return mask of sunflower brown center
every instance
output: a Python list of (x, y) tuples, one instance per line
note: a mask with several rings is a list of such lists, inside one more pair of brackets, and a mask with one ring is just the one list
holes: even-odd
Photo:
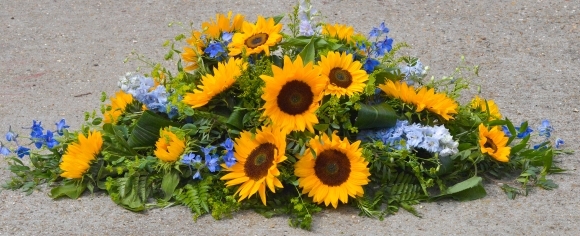
[(296, 80), (294, 80), (284, 84), (277, 97), (277, 104), (281, 111), (291, 115), (295, 115), (300, 114), (308, 110), (314, 99), (314, 95), (311, 90), (310, 86), (304, 82)]
[(352, 83), (352, 78), (351, 74), (347, 71), (340, 68), (332, 68), (329, 74), (330, 83), (342, 88), (348, 88)]
[(254, 149), (252, 151), (249, 155), (244, 165), (244, 169), (245, 173), (249, 178), (254, 180), (258, 180), (266, 176), (270, 167), (273, 165), (274, 156), (276, 148), (275, 144), (269, 143), (262, 143)]
[(266, 43), (268, 39), (269, 35), (265, 33), (260, 33), (253, 35), (245, 40), (245, 45), (250, 48), (252, 48), (252, 49), (260, 46)]
[(494, 143), (492, 142), (494, 141), (489, 138), (487, 138), (485, 145), (484, 143), (484, 148), (490, 148), (495, 152), (497, 152), (497, 145)]
[(314, 168), (316, 176), (320, 179), (320, 181), (326, 185), (331, 186), (338, 186), (347, 181), (349, 177), (351, 170), (351, 165), (349, 160), (345, 153), (333, 149), (329, 149), (331, 150), (326, 150), (319, 154), (316, 159)]

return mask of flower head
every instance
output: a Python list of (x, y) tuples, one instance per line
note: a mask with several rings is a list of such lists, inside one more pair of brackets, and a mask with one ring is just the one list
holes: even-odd
[(222, 165), (229, 173), (223, 176), (220, 180), (227, 180), (226, 186), (242, 185), (238, 189), (235, 194), (240, 196), (239, 201), (249, 197), (258, 192), (263, 204), (266, 205), (266, 186), (270, 191), (275, 193), (275, 187), (282, 188), (282, 184), (277, 178), (280, 174), (277, 165), (285, 160), (286, 139), (285, 134), (278, 129), (273, 127), (264, 127), (253, 136), (251, 132), (245, 131), (241, 133), (240, 137), (235, 140), (234, 151), (235, 149), (235, 156), (238, 161), (233, 166), (229, 167)]
[(267, 55), (270, 55), (270, 47), (274, 46), (283, 39), (280, 33), (283, 24), (276, 24), (273, 18), (269, 18), (266, 20), (263, 16), (259, 16), (256, 25), (248, 22), (244, 22), (241, 32), (235, 33), (231, 42), (228, 46), (230, 56), (236, 56), (240, 54), (245, 50), (247, 55), (257, 54), (263, 52)]
[(555, 146), (556, 148), (560, 148), (565, 143), (563, 139), (559, 138), (557, 138), (555, 142)]
[(18, 146), (15, 152), (16, 152), (16, 153), (19, 158), (22, 158), (27, 155), (30, 155), (30, 149), (26, 147), (22, 146)]
[[(111, 102), (111, 109), (106, 111), (104, 114), (104, 123), (113, 123), (113, 124), (117, 122), (119, 117), (123, 114), (127, 105), (133, 102), (133, 95), (126, 93), (122, 90), (119, 90), (115, 95), (115, 96), (110, 98)], [(59, 124), (63, 125), (60, 129), (62, 133), (62, 129), (65, 125), (64, 123), (64, 118), (61, 122), (57, 123), (57, 130), (59, 130)]]
[(497, 161), (504, 162), (508, 162), (511, 148), (506, 146), (507, 145), (508, 137), (506, 137), (503, 131), (497, 126), (493, 127), (490, 131), (489, 129), (481, 123), (478, 128), (479, 130), (479, 143), (480, 149), (483, 154), (487, 154)]
[[(364, 193), (363, 186), (369, 183), (370, 172), (367, 166), (368, 164), (362, 156), (362, 150), (359, 146), (361, 142), (358, 141), (351, 144), (346, 137), (340, 141), (340, 137), (334, 133), (329, 138), (325, 133), (321, 136), (316, 136), (310, 140), (310, 147), (295, 165), (295, 174), (298, 178), (299, 185), (302, 189), (302, 193), (312, 197), (314, 202), (320, 203), (324, 202), (327, 207), (330, 203), (336, 209), (339, 200), (344, 203), (348, 203), (348, 196), (355, 197), (361, 197)], [(316, 157), (312, 156), (314, 151)]]
[(91, 131), (86, 137), (81, 133), (78, 134), (78, 141), (69, 145), (65, 153), (62, 157), (62, 161), (59, 166), (62, 171), (61, 176), (66, 178), (77, 179), (82, 178), (83, 174), (86, 173), (92, 163), (100, 152), (102, 147), (103, 141), (101, 133), (98, 131)]
[(415, 91), (415, 88), (400, 81), (394, 82), (388, 79), (386, 83), (378, 86), (382, 90), (389, 96), (395, 98), (399, 99), (408, 104), (413, 104), (416, 108), (416, 112), (420, 112), (425, 109), (438, 115), (445, 120), (453, 119), (453, 115), (457, 113), (458, 104), (444, 93), (435, 93), (433, 88), (429, 89), (426, 87), (422, 87), (419, 91)]
[(530, 135), (533, 130), (528, 126), (527, 125), (526, 129), (520, 132), (521, 127), (524, 126), (524, 123), (520, 123), (522, 124), (518, 127), (515, 127), (516, 131), (518, 131), (517, 135), (515, 136), (520, 139), (526, 138), (525, 137)]
[(6, 140), (10, 142), (12, 141), (17, 142), (17, 140), (18, 134), (17, 134), (13, 132), (12, 133), (11, 126), (9, 126), (9, 130), (5, 135)]
[(59, 135), (63, 135), (63, 130), (69, 128), (70, 126), (66, 124), (66, 122), (64, 118), (59, 121), (60, 122), (58, 122), (54, 124), (58, 127), (56, 127), (56, 131)]
[(189, 44), (183, 48), (183, 52), (181, 54), (182, 61), (184, 62), (185, 66), (183, 69), (188, 72), (196, 70), (199, 66), (199, 62), (204, 53), (204, 49), (206, 46), (202, 36), (202, 33), (198, 31), (193, 31), (190, 37), (185, 41)]
[(221, 14), (216, 14), (215, 20), (213, 19), (209, 22), (202, 22), (202, 28), (204, 29), (203, 33), (212, 39), (217, 39), (225, 33), (229, 33), (231, 32), (240, 30), (244, 21), (244, 15), (236, 14), (232, 20), (232, 12), (230, 11), (227, 15)]
[(322, 34), (331, 37), (341, 40), (345, 41), (348, 43), (353, 42), (352, 37), (354, 33), (354, 29), (352, 26), (348, 26), (339, 24), (329, 25), (331, 24), (325, 24), (323, 28)]
[(331, 94), (337, 96), (352, 96), (353, 94), (362, 92), (368, 79), (368, 75), (365, 71), (361, 69), (362, 65), (359, 61), (353, 61), (353, 55), (344, 53), (334, 52), (329, 52), (326, 56), (322, 55), (319, 65), (321, 72), (323, 78), (330, 82), (325, 90), (325, 94)]
[(158, 140), (155, 145), (156, 149), (154, 153), (156, 157), (165, 162), (176, 162), (183, 153), (185, 149), (185, 142), (182, 137), (180, 137), (175, 133), (173, 133), (169, 128), (165, 128), (160, 131), (160, 136)]
[(8, 156), (11, 153), (9, 149), (1, 142), (0, 143), (0, 155)]
[(325, 79), (321, 78), (319, 69), (313, 67), (312, 61), (305, 65), (299, 55), (293, 63), (288, 56), (284, 56), (284, 66), (282, 69), (272, 64), (273, 76), (261, 75), (260, 77), (265, 81), (264, 92), (261, 98), (265, 100), (264, 109), (264, 115), (270, 118), (275, 126), (282, 127), (284, 132), (297, 131), (303, 131), (307, 128), (309, 131), (314, 132), (313, 125), (318, 123), (318, 119), (315, 114), (327, 83)]
[(236, 158), (235, 158), (233, 149), (234, 147), (234, 142), (229, 138), (228, 138), (220, 145), (226, 149), (226, 153), (223, 158), (224, 161), (227, 168), (231, 168), (236, 162)]
[(364, 70), (369, 74), (370, 74), (376, 69), (374, 68), (380, 64), (381, 63), (377, 60), (372, 58), (367, 58), (365, 61), (365, 63), (363, 65)]
[(236, 59), (232, 57), (227, 63), (219, 63), (216, 69), (214, 67), (214, 75), (207, 74), (202, 76), (201, 85), (198, 85), (198, 89), (194, 89), (194, 93), (187, 93), (184, 97), (182, 101), (193, 108), (201, 107), (207, 104), (212, 98), (231, 87), (235, 82), (237, 78), (241, 75), (243, 70), (247, 67), (247, 63), (244, 63), (242, 59)]
[(51, 149), (55, 146), (58, 145), (58, 141), (54, 139), (53, 134), (53, 132), (49, 130), (48, 129), (46, 135), (44, 135), (46, 144), (49, 149)]
[(489, 120), (501, 119), (503, 117), (502, 116), (496, 103), (492, 100), (487, 100), (483, 99), (478, 96), (476, 96), (471, 102), (471, 106), (473, 109), (477, 109), (483, 112), (487, 113), (488, 109), (486, 108), (489, 108)]
[(538, 128), (539, 136), (543, 136), (547, 138), (550, 138), (551, 134), (554, 130), (552, 126), (549, 121), (550, 120), (545, 119), (543, 120), (542, 120), (541, 124)]

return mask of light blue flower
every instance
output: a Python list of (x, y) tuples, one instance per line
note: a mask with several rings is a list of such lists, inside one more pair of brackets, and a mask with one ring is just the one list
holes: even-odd
[(4, 145), (1, 141), (0, 143), (0, 155), (8, 156), (11, 153), (9, 149), (5, 146)]
[(193, 180), (197, 179), (201, 180), (202, 178), (200, 172), (199, 168), (193, 176), (192, 179), (195, 179)]
[(63, 129), (69, 128), (70, 126), (66, 124), (66, 122), (64, 118), (59, 121), (60, 122), (55, 123), (57, 127), (56, 130), (56, 131), (59, 135), (63, 135)]
[(418, 130), (413, 130), (415, 131), (407, 132), (406, 134), (407, 142), (407, 146), (410, 147), (419, 147), (419, 146), (423, 141), (424, 136), (426, 138), (423, 134), (423, 133)]
[(539, 136), (543, 136), (547, 138), (550, 138), (551, 134), (554, 130), (552, 126), (549, 121), (550, 120), (545, 119), (543, 120), (542, 120), (541, 124), (538, 128)]
[(557, 138), (555, 142), (555, 147), (558, 148), (559, 148), (565, 143), (563, 139), (559, 138)]
[(433, 137), (426, 136), (425, 135), (424, 140), (419, 146), (421, 148), (422, 148), (431, 153), (438, 153), (439, 151), (439, 141), (438, 139)]
[(205, 164), (211, 173), (212, 172), (219, 171), (220, 169), (219, 162), (218, 164), (219, 159), (217, 155), (209, 155), (205, 157)]
[(9, 126), (9, 130), (5, 135), (6, 140), (10, 142), (12, 141), (17, 142), (17, 139), (18, 135), (16, 133), (12, 132), (11, 127), (12, 126)]
[(44, 129), (41, 124), (41, 122), (36, 123), (36, 120), (33, 120), (33, 124), (31, 127), (31, 131), (30, 135), (32, 139), (38, 139), (43, 137), (43, 133)]

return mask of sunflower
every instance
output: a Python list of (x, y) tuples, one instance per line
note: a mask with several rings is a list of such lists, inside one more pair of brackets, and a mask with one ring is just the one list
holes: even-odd
[(330, 82), (325, 90), (325, 94), (330, 94), (338, 96), (344, 96), (342, 95), (352, 96), (353, 94), (362, 92), (366, 85), (365, 83), (368, 79), (368, 75), (365, 71), (361, 69), (362, 65), (359, 61), (353, 61), (353, 56), (350, 54), (335, 52), (329, 52), (326, 57), (322, 55), (319, 65), (321, 71), (322, 77)]
[(415, 87), (409, 86), (405, 83), (400, 81), (394, 82), (388, 79), (386, 83), (378, 86), (381, 90), (385, 92), (388, 96), (399, 99), (408, 104), (413, 104), (416, 108), (416, 112), (420, 112), (425, 109), (440, 116), (446, 120), (453, 119), (452, 115), (457, 114), (458, 104), (452, 99), (445, 94), (441, 93), (435, 93), (433, 88), (422, 87), (419, 91), (415, 91)]
[(501, 119), (502, 116), (496, 103), (492, 100), (487, 100), (483, 99), (478, 96), (476, 96), (471, 102), (471, 106), (473, 109), (477, 109), (483, 112), (487, 113), (487, 108), (489, 108), (489, 120), (500, 119)]
[(204, 53), (204, 49), (206, 46), (203, 40), (202, 41), (202, 36), (201, 32), (197, 31), (193, 31), (191, 37), (185, 41), (190, 45), (183, 48), (183, 52), (181, 54), (182, 59), (185, 63), (184, 70), (189, 72), (199, 68), (198, 61), (202, 58), (200, 58)]
[(212, 98), (230, 87), (242, 73), (242, 69), (244, 71), (248, 63), (244, 63), (242, 59), (234, 59), (232, 56), (227, 63), (219, 63), (216, 69), (214, 67), (214, 75), (207, 74), (202, 76), (201, 85), (198, 85), (198, 89), (194, 89), (194, 93), (188, 93), (183, 97), (183, 102), (195, 108), (206, 105)]
[(479, 142), (480, 148), (482, 153), (486, 153), (496, 160), (502, 162), (508, 162), (511, 148), (506, 146), (507, 144), (508, 138), (502, 130), (496, 126), (489, 130), (483, 124), (479, 124)]
[(281, 174), (276, 165), (286, 160), (285, 153), (286, 146), (285, 135), (279, 129), (269, 126), (263, 128), (252, 138), (252, 133), (245, 131), (241, 133), (240, 137), (235, 140), (234, 148), (235, 152), (234, 155), (238, 162), (229, 168), (224, 163), (222, 166), (225, 170), (230, 172), (222, 177), (221, 180), (228, 180), (226, 186), (230, 186), (242, 184), (238, 189), (235, 194), (239, 194), (240, 198), (239, 201), (249, 197), (258, 192), (264, 205), (266, 205), (266, 185), (271, 191), (275, 193), (275, 187), (282, 188), (284, 187), (277, 177)]
[(247, 55), (260, 53), (264, 50), (266, 55), (270, 55), (270, 51), (269, 47), (274, 46), (283, 39), (280, 33), (283, 24), (275, 24), (274, 19), (270, 18), (266, 19), (259, 15), (256, 25), (244, 21), (241, 32), (234, 34), (232, 41), (228, 46), (230, 56), (235, 56), (241, 54), (244, 49)]
[(185, 143), (183, 138), (179, 137), (174, 133), (169, 130), (169, 128), (165, 128), (160, 131), (160, 136), (158, 140), (155, 145), (156, 149), (154, 153), (156, 157), (165, 162), (173, 162), (178, 160), (180, 156), (184, 153), (185, 147)]
[(244, 21), (244, 16), (237, 13), (232, 22), (231, 19), (232, 13), (233, 12), (229, 11), (227, 17), (222, 14), (216, 14), (216, 20), (211, 19), (211, 22), (202, 22), (202, 29), (204, 29), (204, 33), (210, 38), (216, 39), (220, 38), (223, 32), (231, 32), (235, 31), (240, 30)]
[(333, 37), (342, 40), (346, 41), (348, 43), (353, 42), (352, 37), (354, 33), (354, 29), (352, 26), (348, 26), (339, 24), (329, 25), (331, 24), (325, 24), (323, 28), (323, 35), (328, 35), (329, 37)]
[(315, 114), (316, 109), (319, 107), (319, 102), (322, 97), (323, 91), (327, 84), (327, 81), (321, 77), (318, 68), (313, 67), (312, 61), (305, 65), (299, 55), (293, 63), (288, 56), (284, 56), (284, 67), (280, 68), (276, 66), (272, 65), (273, 77), (265, 75), (259, 76), (265, 81), (264, 92), (261, 98), (265, 100), (264, 109), (264, 115), (270, 118), (274, 124), (282, 128), (285, 132), (294, 131), (304, 131), (305, 128), (314, 133), (313, 124), (317, 124), (318, 120)]
[(116, 123), (118, 119), (119, 116), (123, 114), (127, 105), (132, 103), (133, 102), (133, 98), (131, 94), (126, 93), (122, 90), (118, 90), (120, 91), (116, 92), (115, 97), (110, 97), (111, 103), (111, 109), (105, 112), (104, 115), (104, 123)]
[[(321, 137), (317, 136), (309, 141), (310, 147), (295, 165), (295, 174), (298, 178), (299, 186), (303, 188), (302, 193), (312, 197), (314, 202), (320, 203), (324, 202), (327, 207), (330, 203), (336, 209), (339, 200), (344, 203), (348, 203), (348, 196), (355, 197), (361, 197), (364, 193), (362, 186), (368, 184), (370, 173), (367, 166), (368, 164), (362, 156), (362, 150), (359, 146), (361, 141), (350, 143), (346, 137), (342, 141), (335, 131), (330, 138), (324, 133)], [(316, 154), (315, 158), (312, 153)]]
[(69, 144), (65, 153), (62, 157), (62, 161), (59, 166), (62, 171), (60, 176), (66, 178), (77, 179), (82, 178), (83, 174), (87, 172), (90, 167), (91, 162), (95, 160), (98, 153), (100, 153), (103, 142), (102, 136), (99, 131), (88, 132), (87, 138), (81, 133), (78, 134), (78, 142)]

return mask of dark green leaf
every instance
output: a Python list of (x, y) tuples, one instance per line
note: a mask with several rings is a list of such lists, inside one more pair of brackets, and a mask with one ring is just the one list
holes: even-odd
[(457, 200), (462, 201), (468, 201), (482, 198), (486, 196), (486, 192), (482, 184), (482, 177), (475, 176), (471, 178), (456, 184), (450, 187), (443, 192), (439, 195), (434, 198), (451, 197)]
[(180, 125), (156, 114), (150, 111), (145, 111), (138, 121), (129, 138), (128, 145), (133, 148), (138, 147), (148, 147), (152, 146), (156, 142), (159, 137), (159, 130), (165, 127), (172, 126), (179, 127)]
[(179, 173), (176, 171), (171, 171), (167, 173), (166, 173), (162, 179), (161, 188), (164, 193), (164, 200), (169, 200), (172, 196), (176, 188), (179, 183), (180, 178), (179, 177)]
[(360, 103), (361, 108), (358, 112), (357, 117), (355, 121), (355, 125), (360, 129), (379, 128), (385, 128), (392, 127), (396, 124), (397, 118), (396, 114), (394, 110), (391, 106), (386, 103), (377, 104), (373, 105), (368, 105)]
[(303, 61), (304, 66), (310, 62), (314, 61), (315, 51), (314, 43), (314, 39), (313, 37), (310, 41), (303, 49), (299, 54)]

